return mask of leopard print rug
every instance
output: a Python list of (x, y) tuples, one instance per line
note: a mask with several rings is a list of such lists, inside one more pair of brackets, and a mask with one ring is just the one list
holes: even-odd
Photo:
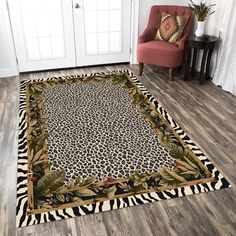
[(157, 135), (146, 120), (145, 121), (127, 93), (121, 86), (115, 85), (108, 81), (100, 83), (93, 82), (87, 83), (75, 83), (71, 85), (62, 84), (49, 89), (44, 89), (45, 105), (45, 113), (48, 118), (47, 124), (48, 130), (52, 132), (48, 139), (48, 153), (49, 159), (52, 164), (51, 169), (54, 171), (64, 169), (66, 173), (66, 180), (68, 181), (79, 175), (84, 178), (96, 176), (98, 181), (110, 178), (128, 178), (136, 169), (141, 173), (150, 173), (157, 172), (162, 165), (173, 169), (175, 164), (168, 151), (159, 144)]

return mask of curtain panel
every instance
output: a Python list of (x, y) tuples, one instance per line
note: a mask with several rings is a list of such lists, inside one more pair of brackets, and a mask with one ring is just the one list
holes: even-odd
[(213, 83), (222, 87), (222, 89), (236, 95), (236, 33), (235, 35), (236, 29), (236, 13), (235, 15), (236, 7), (236, 1), (234, 0), (229, 0), (228, 5), (226, 10), (225, 21), (223, 29), (223, 38), (221, 47), (219, 57), (215, 74), (213, 81)]

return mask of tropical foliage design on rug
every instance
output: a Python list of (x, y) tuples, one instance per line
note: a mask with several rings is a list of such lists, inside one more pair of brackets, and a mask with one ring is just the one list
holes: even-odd
[[(55, 79), (31, 83), (27, 85), (27, 126), (28, 148), (28, 201), (29, 213), (38, 213), (57, 208), (57, 209), (99, 202), (111, 199), (130, 196), (141, 193), (159, 191), (206, 182), (214, 181), (209, 171), (190, 149), (188, 149), (184, 143), (168, 122), (155, 108), (150, 101), (132, 81), (125, 73), (117, 73), (112, 75), (100, 75), (62, 79)], [(163, 166), (159, 172), (142, 174), (137, 169), (129, 178), (115, 179), (109, 178), (101, 182), (96, 182), (96, 176), (84, 179), (77, 175), (73, 180), (66, 183), (64, 170), (56, 171), (50, 171), (51, 164), (48, 159), (47, 146), (47, 138), (53, 134), (48, 132), (46, 123), (47, 118), (44, 112), (44, 101), (43, 90), (46, 88), (52, 88), (60, 84), (86, 83), (95, 82), (99, 83), (110, 80), (114, 85), (121, 86), (130, 96), (134, 105), (136, 105), (142, 116), (158, 134), (159, 141), (169, 152), (171, 156), (175, 161), (175, 168), (173, 169)]]

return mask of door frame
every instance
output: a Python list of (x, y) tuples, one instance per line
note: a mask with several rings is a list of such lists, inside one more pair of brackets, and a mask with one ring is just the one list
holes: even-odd
[(2, 50), (1, 48), (1, 56), (4, 61), (6, 61), (2, 64), (1, 62), (0, 71), (0, 78), (7, 77), (15, 76), (19, 75), (18, 67), (16, 59), (15, 47), (14, 43), (13, 38), (9, 13), (9, 10), (8, 1), (0, 1), (0, 13), (1, 17), (0, 28), (1, 26), (0, 33), (2, 34), (1, 41), (3, 48)]
[(138, 44), (139, 28), (140, 10), (140, 1), (142, 0), (132, 0), (131, 5), (131, 40), (130, 51), (131, 49), (130, 58), (130, 64), (137, 64), (137, 48)]

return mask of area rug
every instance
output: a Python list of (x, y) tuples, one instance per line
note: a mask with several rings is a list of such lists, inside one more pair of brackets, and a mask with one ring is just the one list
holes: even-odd
[(16, 226), (20, 227), (69, 218), (94, 213), (148, 203), (164, 199), (168, 199), (230, 187), (228, 182), (202, 152), (156, 100), (129, 70), (99, 73), (23, 81), (20, 84), (19, 136), (17, 201), (17, 209)]

